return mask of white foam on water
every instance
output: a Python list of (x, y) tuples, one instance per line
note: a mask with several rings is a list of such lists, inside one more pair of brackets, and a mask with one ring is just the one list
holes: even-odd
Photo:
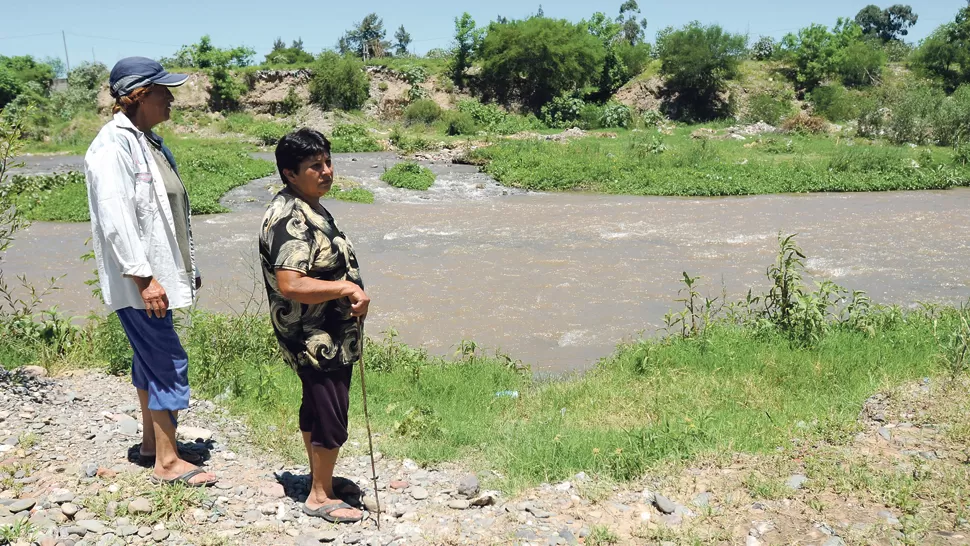
[(808, 258), (805, 264), (806, 270), (827, 278), (837, 278), (844, 277), (848, 272), (848, 268), (842, 267), (837, 267), (832, 260), (824, 258)]
[(582, 341), (586, 337), (590, 330), (572, 330), (561, 335), (557, 343), (559, 347), (571, 347), (583, 345)]

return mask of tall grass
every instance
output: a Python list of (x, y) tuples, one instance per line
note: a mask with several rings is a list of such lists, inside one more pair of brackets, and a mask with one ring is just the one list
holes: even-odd
[(970, 170), (954, 161), (952, 150), (941, 148), (913, 149), (801, 135), (783, 137), (792, 144), (784, 151), (770, 145), (777, 137), (754, 138), (743, 141), (693, 139), (690, 135), (691, 128), (679, 128), (670, 135), (641, 131), (619, 131), (619, 138), (587, 138), (564, 143), (530, 140), (504, 141), (470, 152), (470, 160), (486, 164), (484, 169), (504, 184), (539, 191), (592, 191), (617, 194), (711, 196), (798, 192), (938, 189), (970, 185)]

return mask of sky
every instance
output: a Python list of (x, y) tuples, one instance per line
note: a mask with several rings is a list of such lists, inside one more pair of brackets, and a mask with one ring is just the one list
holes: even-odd
[[(94, 60), (110, 65), (123, 57), (137, 55), (157, 58), (174, 54), (181, 45), (197, 42), (202, 35), (209, 34), (217, 47), (245, 45), (257, 50), (257, 63), (271, 50), (273, 41), (280, 36), (288, 43), (302, 37), (305, 49), (313, 53), (333, 47), (342, 33), (372, 11), (382, 17), (389, 40), (402, 23), (412, 36), (412, 51), (421, 54), (432, 48), (449, 46), (456, 16), (467, 10), (481, 27), (500, 15), (510, 19), (524, 18), (538, 11), (540, 1), (494, 0), (487, 2), (432, 0), (417, 2), (374, 0), (364, 3), (291, 0), (282, 3), (248, 0), (174, 0), (163, 2), (140, 0), (110, 4), (88, 0), (0, 0), (0, 55), (32, 55), (39, 58), (65, 56), (64, 37), (70, 64)], [(851, 17), (872, 0), (816, 0), (805, 2), (778, 0), (691, 0), (652, 2), (640, 1), (641, 15), (648, 20), (647, 34), (651, 41), (657, 30), (669, 25), (680, 26), (694, 20), (706, 23), (718, 23), (731, 32), (746, 33), (754, 40), (763, 34), (777, 38), (815, 22), (832, 26), (840, 15)], [(918, 22), (906, 40), (916, 42), (932, 32), (938, 25), (951, 21), (967, 0), (913, 0), (908, 3), (919, 16)], [(590, 2), (547, 0), (541, 3), (545, 16), (578, 21), (598, 10), (615, 16), (622, 0)], [(277, 4), (287, 12), (272, 9)]]

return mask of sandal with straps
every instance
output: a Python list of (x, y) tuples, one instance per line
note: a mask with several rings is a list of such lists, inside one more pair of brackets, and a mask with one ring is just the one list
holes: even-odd
[(362, 520), (364, 516), (349, 517), (332, 516), (332, 512), (343, 509), (349, 509), (354, 510), (356, 509), (345, 502), (324, 505), (315, 509), (310, 508), (304, 503), (303, 510), (306, 515), (314, 517), (319, 517), (331, 523), (354, 523)]
[(197, 468), (175, 478), (169, 479), (161, 478), (153, 475), (149, 478), (153, 483), (160, 484), (170, 484), (181, 483), (189, 487), (205, 487), (214, 485), (219, 480), (212, 480), (201, 482), (191, 482), (190, 480), (195, 476), (206, 473), (206, 470), (201, 468)]

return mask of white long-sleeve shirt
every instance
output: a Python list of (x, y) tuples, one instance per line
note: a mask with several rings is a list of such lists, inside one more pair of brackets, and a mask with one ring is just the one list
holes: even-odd
[(191, 233), (191, 218), (189, 224), (190, 268), (185, 265), (177, 241), (173, 216), (160, 170), (149, 152), (145, 134), (135, 127), (126, 115), (118, 113), (100, 131), (85, 154), (85, 171), (93, 237), (93, 246), (97, 262), (101, 290), (105, 304), (112, 310), (128, 307), (145, 309), (138, 287), (131, 277), (153, 277), (167, 292), (170, 310), (191, 306), (195, 296), (195, 277), (199, 276)]

